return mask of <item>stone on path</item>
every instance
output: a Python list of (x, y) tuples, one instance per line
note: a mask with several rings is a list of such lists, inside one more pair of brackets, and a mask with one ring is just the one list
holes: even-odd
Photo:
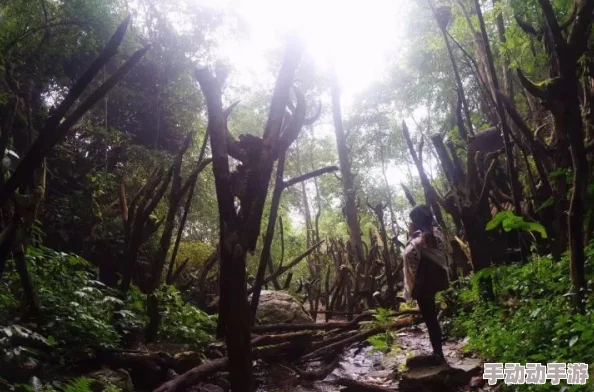
[(407, 365), (412, 364), (408, 371), (404, 374), (399, 384), (399, 391), (408, 391), (445, 392), (458, 390), (460, 387), (468, 385), (473, 377), (478, 376), (481, 372), (480, 361), (476, 360), (465, 360), (457, 364), (453, 363), (448, 365), (436, 363), (436, 357), (429, 355), (425, 355), (407, 360)]
[(315, 321), (304, 307), (290, 294), (282, 291), (262, 290), (256, 315), (257, 324), (261, 325), (274, 324), (295, 323), (293, 324), (311, 323)]

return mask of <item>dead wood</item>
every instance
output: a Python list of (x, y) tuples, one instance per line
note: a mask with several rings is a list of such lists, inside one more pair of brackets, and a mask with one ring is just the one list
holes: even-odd
[(301, 379), (313, 381), (316, 380), (321, 380), (327, 377), (338, 365), (340, 361), (340, 357), (336, 356), (331, 363), (319, 369), (306, 371), (300, 369), (296, 366), (290, 366), (291, 370), (298, 374)]
[(252, 346), (255, 347), (270, 345), (282, 342), (285, 342), (296, 339), (311, 338), (315, 337), (315, 333), (311, 331), (299, 331), (295, 332), (282, 334), (270, 335), (262, 335), (254, 337), (251, 342)]
[(347, 345), (364, 340), (374, 335), (384, 332), (388, 329), (400, 329), (412, 325), (415, 319), (416, 318), (411, 316), (396, 320), (392, 325), (388, 327), (378, 326), (362, 332), (355, 335), (312, 351), (301, 357), (302, 361), (310, 360), (330, 351), (341, 349)]
[(334, 331), (330, 331), (326, 337), (321, 341), (312, 343), (311, 348), (314, 350), (340, 341), (350, 337), (358, 333), (358, 330), (351, 330), (344, 332), (340, 333), (341, 330), (336, 330)]
[(255, 333), (289, 331), (318, 330), (347, 329), (350, 328), (355, 328), (362, 321), (371, 319), (371, 314), (365, 313), (358, 316), (349, 322), (340, 322), (318, 323), (292, 324), (280, 324), (256, 326), (251, 330)]
[(229, 363), (227, 358), (220, 358), (200, 365), (173, 379), (163, 384), (152, 392), (172, 392), (183, 391), (188, 387), (197, 383), (200, 379), (208, 376), (220, 371), (227, 369)]
[[(323, 243), (325, 242), (325, 240), (321, 240), (308, 249), (303, 253), (295, 258), (288, 264), (284, 267), (280, 268), (262, 281), (262, 285), (266, 284), (277, 278), (290, 269), (296, 265), (304, 259)], [(247, 290), (247, 294), (251, 294), (254, 289), (251, 288)]]
[(365, 383), (364, 382), (346, 378), (340, 378), (333, 381), (334, 384), (343, 386), (347, 387), (347, 390), (351, 390), (359, 392), (394, 392), (395, 390), (390, 388), (378, 386), (376, 385)]

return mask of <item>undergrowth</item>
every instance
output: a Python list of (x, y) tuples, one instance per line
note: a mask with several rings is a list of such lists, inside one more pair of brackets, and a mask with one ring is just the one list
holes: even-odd
[[(85, 260), (75, 255), (56, 251), (42, 247), (30, 247), (25, 258), (42, 306), (42, 322), (31, 319), (24, 312), (23, 289), (11, 260), (0, 282), (0, 377), (17, 382), (23, 381), (27, 367), (38, 366), (65, 369), (91, 355), (97, 348), (125, 348), (142, 339), (144, 328), (147, 322), (146, 311), (146, 296), (134, 285), (125, 297), (117, 289), (108, 287), (96, 279), (97, 269)], [(158, 292), (161, 314), (161, 322), (157, 337), (159, 342), (190, 344), (198, 352), (214, 340), (215, 319), (182, 300), (179, 291), (172, 286), (162, 286)]]
[[(452, 288), (442, 294), (442, 301), (449, 305), (445, 312), (452, 315), (444, 324), (449, 333), (459, 337), (468, 337), (466, 349), (479, 353), (486, 361), (503, 363), (510, 362), (524, 364), (528, 362), (548, 363), (555, 362), (589, 364), (590, 376), (586, 386), (560, 384), (556, 386), (550, 384), (505, 386), (506, 390), (531, 391), (594, 391), (594, 382), (592, 372), (594, 365), (594, 297), (590, 291), (587, 296), (586, 314), (581, 315), (574, 311), (570, 286), (569, 258), (566, 253), (560, 262), (555, 262), (549, 257), (534, 257), (526, 263), (494, 267), (483, 270), (469, 278), (462, 279), (454, 284)], [(479, 278), (492, 278), (496, 301), (487, 302), (480, 299), (477, 285)], [(592, 243), (586, 250), (587, 259), (586, 268), (589, 288), (592, 284), (594, 257), (594, 247)]]

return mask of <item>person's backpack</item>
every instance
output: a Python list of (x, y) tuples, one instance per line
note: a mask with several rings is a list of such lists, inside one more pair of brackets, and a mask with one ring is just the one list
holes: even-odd
[[(436, 292), (443, 291), (449, 288), (449, 271), (450, 265), (449, 255), (445, 252), (437, 247), (422, 245), (413, 240), (413, 245), (421, 260), (417, 274), (419, 281), (415, 283), (415, 287), (424, 291), (428, 290), (432, 292)], [(423, 265), (429, 261), (430, 265)]]

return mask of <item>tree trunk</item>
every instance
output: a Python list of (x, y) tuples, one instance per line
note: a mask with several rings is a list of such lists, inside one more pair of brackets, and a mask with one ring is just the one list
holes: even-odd
[(384, 221), (383, 206), (379, 205), (373, 208), (372, 208), (376, 216), (378, 222), (380, 234), (383, 243), (382, 252), (382, 259), (383, 259), (387, 285), (386, 294), (386, 304), (389, 308), (393, 307), (396, 303), (395, 299), (396, 295), (396, 285), (394, 273), (392, 269), (392, 261), (390, 255), (388, 243), (388, 238), (385, 227)]
[[(359, 222), (356, 202), (357, 194), (351, 167), (346, 140), (346, 136), (344, 132), (341, 112), (340, 93), (337, 79), (335, 74), (332, 75), (332, 103), (333, 119), (337, 144), (345, 203), (344, 210), (349, 230), (349, 235), (352, 255), (354, 255), (357, 266), (357, 273), (360, 277), (366, 274), (366, 266), (362, 242), (362, 234)], [(364, 287), (356, 287), (356, 291), (364, 290)]]
[(252, 326), (255, 322), (255, 318), (259, 300), (262, 284), (263, 282), (267, 264), (271, 263), (271, 258), (270, 251), (272, 244), (282, 193), (284, 188), (283, 181), (283, 177), (285, 164), (286, 154), (283, 153), (279, 158), (277, 165), (276, 177), (268, 220), (267, 230), (265, 235), (261, 254), (259, 264), (253, 289), (251, 304), (251, 316)]
[[(446, 31), (447, 26), (443, 23), (440, 22), (431, 0), (429, 1), (430, 6), (444, 40), (452, 68), (457, 89), (462, 102), (462, 106), (470, 135), (474, 134), (472, 121), (468, 104), (459, 72), (457, 63), (449, 40)], [(467, 137), (466, 128), (462, 126), (459, 130), (462, 139), (466, 141)]]
[(498, 116), (501, 123), (507, 163), (507, 170), (512, 190), (512, 195), (516, 214), (521, 214), (521, 209), (522, 193), (517, 171), (515, 168), (513, 150), (510, 139), (510, 131), (503, 105), (499, 96), (496, 92), (499, 91), (499, 84), (489, 41), (481, 9), (479, 0), (475, 0), (475, 5), (487, 58), (487, 63), (493, 89), (493, 93), (496, 103)]
[(221, 249), (221, 269), (220, 304), (226, 308), (220, 308), (220, 313), (226, 315), (224, 324), (227, 349), (229, 361), (231, 389), (234, 392), (251, 392), (253, 380), (252, 370), (251, 329), (251, 318), (249, 306), (247, 300), (246, 275), (246, 251), (240, 243), (240, 234), (236, 231), (222, 226), (220, 239)]

